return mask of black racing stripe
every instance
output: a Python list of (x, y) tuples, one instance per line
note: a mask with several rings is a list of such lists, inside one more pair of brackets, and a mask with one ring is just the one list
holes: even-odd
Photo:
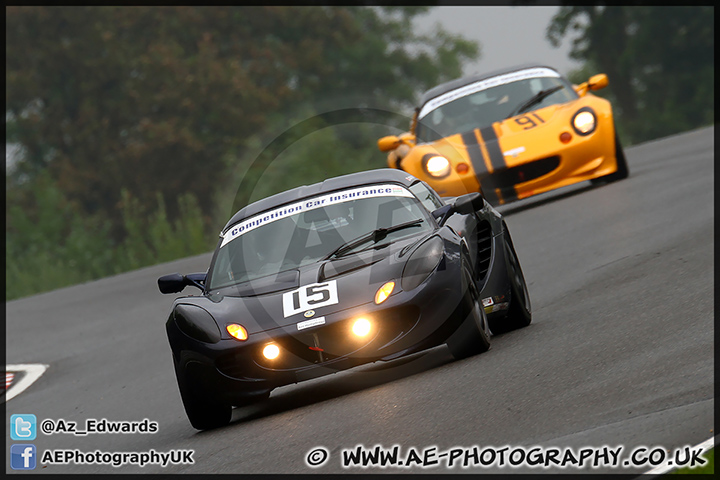
[(493, 173), (506, 167), (504, 156), (500, 148), (496, 133), (492, 125), (491, 125), (480, 130), (481, 135), (487, 149), (490, 159), (490, 163), (493, 169)]
[(503, 196), (501, 190), (501, 186), (499, 185), (495, 174), (486, 173), (482, 176), (478, 176), (478, 180), (481, 186), (482, 193), (486, 200), (495, 206), (503, 203)]
[(512, 202), (518, 200), (518, 196), (517, 191), (515, 185), (501, 189), (501, 194), (505, 203)]
[(483, 197), (492, 205), (497, 207), (500, 203), (500, 199), (497, 194), (496, 189), (490, 188), (481, 187)]
[(466, 147), (473, 168), (476, 176), (480, 177), (488, 172), (479, 143), (479, 141), (474, 131), (469, 131), (460, 135)]
[(487, 178), (489, 173), (479, 141), (474, 130), (461, 134), (461, 137), (466, 147), (477, 180), (480, 185), (480, 190), (487, 201), (496, 206), (498, 200), (494, 192), (491, 188), (489, 191), (483, 187), (484, 183), (483, 179)]
[(493, 172), (485, 181), (493, 189), (501, 204), (512, 202), (518, 200), (518, 194), (515, 185), (516, 182), (507, 177), (507, 165), (503, 154), (500, 148), (499, 142), (495, 131), (492, 125), (479, 130), (486, 146)]
[(477, 181), (480, 185), (480, 189), (485, 199), (493, 205), (498, 205), (499, 201), (494, 188), (485, 188), (485, 182), (490, 178), (489, 173), (479, 141), (477, 136), (474, 130), (460, 134), (465, 145), (473, 167)]

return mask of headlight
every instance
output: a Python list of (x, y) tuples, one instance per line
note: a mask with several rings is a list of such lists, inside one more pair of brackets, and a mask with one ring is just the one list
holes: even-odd
[(217, 343), (220, 339), (220, 330), (210, 313), (200, 307), (187, 304), (180, 304), (175, 307), (173, 313), (174, 319), (176, 324), (181, 331), (190, 337), (206, 343)]
[(358, 318), (354, 323), (352, 327), (352, 331), (355, 335), (359, 337), (363, 337), (367, 336), (370, 332), (372, 328), (372, 324), (368, 319), (364, 318)]
[(596, 127), (596, 119), (592, 110), (586, 107), (578, 111), (573, 118), (572, 123), (573, 128), (578, 135), (587, 135), (593, 132)]
[(377, 290), (375, 297), (375, 303), (380, 304), (386, 300), (390, 295), (394, 289), (395, 283), (394, 281), (387, 282)]
[(238, 340), (243, 341), (247, 340), (248, 336), (247, 330), (243, 326), (239, 324), (232, 323), (227, 325), (226, 328), (229, 334), (234, 338)]
[(402, 274), (401, 285), (403, 290), (408, 291), (414, 289), (424, 281), (432, 272), (439, 263), (443, 256), (444, 247), (443, 242), (440, 238), (435, 236), (425, 242), (415, 250), (406, 263)]
[(270, 343), (272, 344), (269, 344), (264, 347), (262, 352), (264, 357), (268, 359), (268, 360), (272, 360), (276, 359), (279, 355), (280, 354), (280, 350), (278, 346), (274, 344)]
[(423, 164), (424, 168), (429, 175), (436, 178), (441, 178), (447, 176), (450, 172), (450, 163), (448, 159), (442, 156), (433, 154), (427, 154), (423, 160)]

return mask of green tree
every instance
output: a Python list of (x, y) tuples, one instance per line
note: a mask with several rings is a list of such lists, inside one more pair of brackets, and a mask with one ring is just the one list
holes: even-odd
[(120, 209), (123, 189), (144, 205), (155, 205), (157, 191), (161, 192), (169, 219), (177, 218), (181, 211), (177, 199), (187, 192), (195, 195), (206, 217), (214, 210), (214, 192), (225, 184), (229, 164), (242, 157), (252, 136), (266, 129), (295, 105), (308, 104), (314, 107), (344, 95), (370, 102), (382, 101), (387, 108), (408, 103), (418, 91), (459, 74), (462, 62), (477, 55), (477, 45), (443, 32), (430, 38), (414, 34), (409, 22), (428, 8), (326, 7), (39, 7), (14, 6), (6, 8), (6, 112), (8, 140), (24, 146), (12, 187), (48, 168), (60, 189), (85, 214), (103, 213), (111, 221), (113, 238), (120, 240), (127, 234)]
[(714, 10), (712, 6), (562, 6), (547, 28), (547, 37), (556, 47), (565, 36), (573, 36), (571, 57), (584, 63), (583, 72), (607, 72), (610, 82), (606, 95), (613, 102), (617, 117), (618, 127), (629, 142), (638, 142), (652, 139), (709, 124), (714, 121)]
[[(355, 124), (337, 128), (317, 114), (356, 107), (379, 107), (391, 112), (409, 111), (417, 93), (461, 74), (463, 63), (480, 55), (478, 45), (438, 29), (435, 36), (416, 35), (411, 26), (412, 19), (428, 11), (427, 7), (74, 7), (14, 6), (6, 8), (6, 141), (21, 146), (22, 154), (12, 174), (6, 175), (7, 205), (6, 242), (7, 298), (14, 298), (209, 250), (217, 240), (217, 231), (231, 208), (219, 193), (237, 188), (238, 173), (266, 181), (243, 199), (254, 199), (304, 183), (310, 183), (339, 174), (385, 165), (374, 143), (388, 125)], [(303, 130), (298, 137), (273, 145), (272, 139), (306, 118), (318, 134)], [(272, 168), (266, 171), (255, 160), (269, 143)]]
[[(6, 299), (11, 299), (82, 282), (161, 262), (210, 251), (218, 237), (206, 236), (197, 202), (192, 194), (183, 195), (179, 200), (181, 214), (175, 222), (168, 221), (162, 196), (158, 195), (156, 206), (143, 206), (124, 189), (122, 193), (121, 213), (127, 234), (123, 242), (115, 242), (110, 235), (110, 222), (102, 215), (80, 215), (74, 206), (57, 186), (57, 182), (45, 171), (27, 183), (22, 191), (10, 190), (8, 198), (6, 241)], [(22, 208), (17, 196), (20, 192), (24, 196)]]

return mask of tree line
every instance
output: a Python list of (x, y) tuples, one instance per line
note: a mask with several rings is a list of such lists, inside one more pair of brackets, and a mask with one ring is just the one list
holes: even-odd
[[(7, 6), (6, 12), (6, 142), (20, 146), (17, 163), (6, 174), (6, 297), (13, 298), (209, 250), (217, 240), (217, 233), (238, 204), (332, 176), (385, 166), (384, 155), (377, 151), (375, 140), (386, 134), (405, 130), (419, 93), (462, 74), (462, 65), (480, 56), (480, 45), (438, 27), (428, 36), (412, 29), (412, 20), (429, 12), (429, 7), (300, 6), (206, 7)], [(601, 71), (609, 75), (610, 88), (599, 92), (613, 102), (621, 135), (626, 146), (714, 122), (713, 7), (562, 6), (546, 30), (549, 42), (557, 44), (566, 37), (573, 38), (572, 56), (584, 66), (569, 76), (578, 83)], [(280, 135), (302, 122), (311, 129), (296, 137)], [(324, 114), (349, 111), (339, 123)], [(384, 116), (367, 115), (362, 111), (389, 112)], [(237, 191), (248, 184), (253, 191)]]
[[(145, 264), (173, 255), (181, 256), (211, 249), (229, 213), (241, 177), (258, 175), (252, 161), (277, 132), (324, 111), (346, 107), (380, 105), (390, 111), (410, 110), (416, 93), (461, 74), (464, 62), (478, 57), (479, 46), (439, 28), (432, 37), (414, 33), (411, 20), (427, 12), (428, 7), (186, 7), (14, 6), (6, 8), (6, 141), (21, 146), (19, 161), (6, 176), (8, 215), (6, 230), (9, 298), (58, 286), (64, 277), (78, 282)], [(327, 130), (320, 120), (312, 146), (305, 141), (289, 156), (280, 149), (272, 156), (282, 155), (283, 167), (269, 169), (252, 193), (256, 198), (341, 173), (384, 166), (375, 146), (376, 137), (386, 133), (370, 125)], [(200, 220), (202, 240), (191, 238), (170, 248), (164, 243), (173, 237), (195, 236), (188, 228), (194, 217)]]
[(608, 75), (610, 87), (597, 93), (607, 97), (613, 104), (619, 131), (626, 144), (639, 143), (714, 123), (714, 6), (610, 6), (586, 5), (582, 6), (561, 6), (546, 30), (548, 40), (556, 47), (565, 37), (573, 39), (570, 57), (582, 62), (582, 68), (571, 76), (571, 80), (578, 82), (584, 81), (594, 73), (602, 72)]

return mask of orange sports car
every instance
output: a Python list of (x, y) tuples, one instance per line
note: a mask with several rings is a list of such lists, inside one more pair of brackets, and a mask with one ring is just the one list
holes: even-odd
[(378, 142), (379, 150), (388, 152), (388, 166), (405, 171), (425, 181), (443, 196), (457, 196), (479, 190), (491, 204), (499, 205), (587, 180), (594, 183), (616, 181), (627, 177), (629, 173), (625, 157), (617, 135), (610, 102), (589, 93), (607, 86), (608, 80), (605, 74), (595, 75), (581, 85), (573, 85), (554, 69), (543, 65), (530, 64), (455, 80), (439, 85), (424, 94), (411, 122), (410, 131), (397, 136), (382, 137)]

